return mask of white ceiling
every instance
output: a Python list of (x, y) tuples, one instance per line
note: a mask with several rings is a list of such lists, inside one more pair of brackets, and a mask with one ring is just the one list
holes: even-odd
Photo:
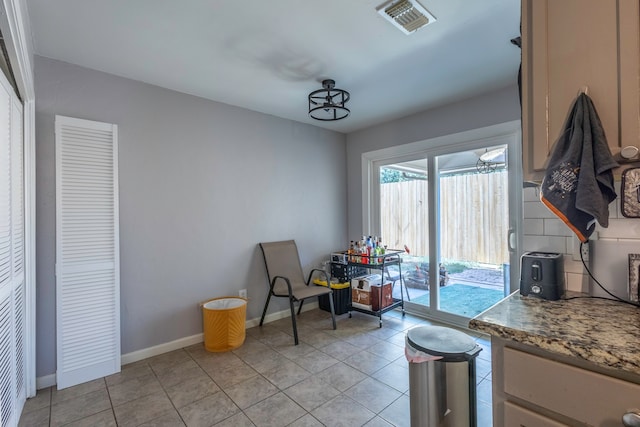
[[(352, 131), (514, 84), (520, 59), (520, 50), (509, 42), (519, 34), (520, 0), (420, 0), (438, 21), (406, 36), (380, 16), (376, 9), (384, 0), (185, 0), (27, 0), (36, 54), (261, 112), (342, 132)], [(308, 117), (307, 93), (321, 88), (321, 80), (333, 78), (337, 87), (351, 92), (350, 117), (336, 122), (319, 122)]]

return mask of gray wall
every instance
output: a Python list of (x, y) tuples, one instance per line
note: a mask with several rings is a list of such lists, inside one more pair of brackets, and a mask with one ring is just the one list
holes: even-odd
[[(297, 240), (305, 271), (322, 261), (330, 252), (343, 248), (347, 239), (346, 178), (346, 140), (342, 134), (211, 101), (37, 56), (35, 61), (37, 176), (37, 377), (55, 373), (55, 255), (54, 118), (55, 114), (118, 124), (119, 146), (122, 354), (203, 332), (197, 303), (208, 298), (237, 294), (238, 289), (247, 288), (249, 299), (247, 318), (259, 317), (268, 286), (257, 242), (293, 238)], [(270, 311), (285, 309), (284, 301), (275, 301)]]
[(349, 241), (369, 232), (363, 229), (362, 218), (362, 153), (424, 140), (520, 119), (520, 109), (517, 84), (490, 93), (385, 123), (356, 132), (347, 134), (348, 217), (348, 229)]

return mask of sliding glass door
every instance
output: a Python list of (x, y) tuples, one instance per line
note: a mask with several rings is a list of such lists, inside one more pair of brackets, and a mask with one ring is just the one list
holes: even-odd
[(400, 297), (400, 292), (405, 292), (404, 297), (407, 301), (422, 301), (422, 304), (429, 304), (428, 292), (429, 286), (428, 266), (429, 262), (429, 232), (428, 171), (426, 159), (418, 159), (379, 166), (379, 209), (380, 227), (383, 243), (390, 248), (403, 250), (402, 279), (400, 285), (394, 288), (395, 297)]
[(509, 224), (509, 198), (508, 171), (506, 159), (508, 146), (502, 145), (447, 154), (436, 157), (439, 196), (438, 200), (439, 238), (437, 242), (439, 249), (439, 271), (437, 299), (440, 311), (468, 318), (474, 317), (500, 300), (508, 293), (510, 256), (508, 244)]
[(402, 285), (396, 285), (394, 291), (396, 298), (403, 291), (407, 309), (454, 323), (466, 324), (468, 320), (491, 306), (517, 288), (517, 271), (512, 272), (511, 265), (517, 265), (519, 259), (517, 234), (512, 232), (519, 224), (522, 186), (517, 184), (521, 176), (516, 166), (519, 153), (517, 143), (520, 139), (504, 137), (481, 140), (422, 150), (418, 153), (375, 160), (371, 163), (374, 179), (372, 225), (388, 247), (403, 250)]

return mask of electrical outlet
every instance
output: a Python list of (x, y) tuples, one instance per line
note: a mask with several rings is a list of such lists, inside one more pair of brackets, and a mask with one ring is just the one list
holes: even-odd
[[(574, 261), (581, 261), (583, 258), (585, 262), (589, 260), (589, 247), (590, 241), (588, 241), (582, 245), (579, 240), (575, 239), (574, 241), (573, 258)], [(582, 259), (581, 257), (582, 254)]]
[(581, 249), (581, 259), (585, 260), (583, 261), (588, 261), (589, 259), (589, 246), (590, 242), (588, 240), (586, 243), (580, 246), (579, 247), (579, 252)]
[(245, 298), (246, 300), (247, 296), (247, 289), (243, 289), (239, 290), (239, 295), (241, 298)]

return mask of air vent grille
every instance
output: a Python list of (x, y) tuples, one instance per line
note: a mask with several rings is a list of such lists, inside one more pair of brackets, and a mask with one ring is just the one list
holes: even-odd
[(413, 0), (400, 0), (383, 3), (378, 9), (378, 13), (399, 29), (406, 34), (410, 34), (427, 25), (436, 21), (436, 18), (421, 5)]

